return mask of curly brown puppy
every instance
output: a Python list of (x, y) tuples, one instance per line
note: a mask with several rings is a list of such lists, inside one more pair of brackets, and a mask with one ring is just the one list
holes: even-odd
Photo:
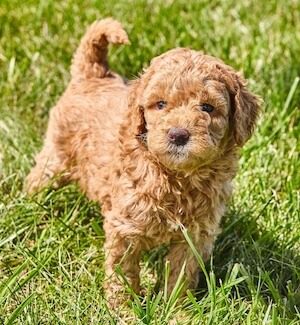
[(219, 232), (219, 224), (232, 190), (231, 182), (237, 172), (238, 152), (251, 135), (259, 112), (259, 99), (247, 90), (245, 80), (230, 67), (217, 59), (186, 48), (173, 49), (152, 60), (150, 65), (138, 79), (126, 85), (121, 77), (109, 70), (107, 60), (107, 47), (109, 43), (118, 44), (128, 44), (127, 34), (116, 20), (106, 19), (94, 23), (88, 30), (75, 54), (71, 70), (72, 80), (56, 106), (52, 109), (44, 147), (36, 158), (36, 164), (27, 179), (27, 190), (32, 192), (46, 185), (53, 176), (60, 175), (62, 181), (76, 180), (88, 197), (101, 203), (106, 235), (106, 291), (111, 303), (120, 296), (123, 287), (114, 274), (115, 265), (121, 264), (123, 271), (134, 290), (139, 291), (139, 261), (141, 252), (162, 244), (169, 244), (170, 248), (167, 258), (170, 262), (171, 271), (168, 290), (172, 290), (184, 262), (186, 261), (185, 275), (188, 286), (194, 288), (197, 284), (198, 265), (193, 257), (178, 225), (182, 224), (188, 229), (197, 248), (205, 261), (210, 257), (216, 236)]

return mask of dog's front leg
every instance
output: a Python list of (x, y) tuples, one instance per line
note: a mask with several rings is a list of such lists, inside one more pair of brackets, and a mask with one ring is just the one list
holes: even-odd
[[(128, 240), (112, 230), (111, 228), (109, 232), (106, 226), (106, 241), (104, 246), (106, 255), (105, 266), (105, 271), (106, 275), (105, 286), (106, 296), (110, 305), (114, 307), (125, 301), (129, 297), (125, 293), (125, 289), (121, 279), (123, 275), (131, 288), (138, 294), (140, 290), (140, 280), (139, 276), (140, 270), (139, 262), (140, 258), (140, 249)], [(120, 266), (121, 271), (121, 275), (119, 275), (115, 272), (117, 266)]]
[[(198, 284), (200, 267), (187, 242), (183, 241), (182, 242), (171, 244), (169, 252), (166, 258), (170, 265), (170, 273), (168, 281), (168, 295), (172, 292), (180, 273), (184, 263), (186, 263), (184, 273), (185, 289), (196, 289)], [(212, 236), (205, 236), (205, 239), (194, 242), (194, 244), (201, 256), (204, 261), (208, 260), (213, 249), (214, 237)]]
[(198, 281), (198, 266), (196, 261), (187, 243), (174, 243), (176, 244), (171, 244), (169, 252), (166, 257), (166, 259), (169, 263), (170, 267), (170, 272), (169, 277), (167, 280), (168, 284), (167, 289), (168, 287), (168, 295), (170, 295), (176, 283), (181, 271), (184, 264), (186, 263), (184, 272), (184, 276), (185, 288), (196, 288)]

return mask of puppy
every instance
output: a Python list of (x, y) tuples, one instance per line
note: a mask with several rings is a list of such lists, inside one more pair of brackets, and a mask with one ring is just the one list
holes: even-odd
[(238, 73), (218, 59), (187, 48), (175, 48), (153, 59), (148, 67), (138, 79), (126, 84), (120, 76), (109, 70), (107, 59), (108, 44), (128, 44), (128, 37), (120, 23), (112, 19), (104, 19), (91, 25), (82, 39), (72, 62), (70, 83), (56, 106), (51, 110), (49, 124), (43, 149), (36, 157), (36, 165), (27, 178), (27, 191), (34, 192), (48, 184), (50, 179), (58, 179), (58, 185), (70, 181), (77, 181), (89, 198), (100, 202), (104, 219), (104, 227), (106, 235), (105, 249), (106, 293), (111, 304), (119, 303), (122, 296), (122, 286), (114, 272), (116, 265), (120, 265), (129, 283), (136, 292), (140, 291), (139, 276), (139, 263), (141, 252), (163, 244), (169, 244), (169, 252), (166, 258), (170, 263), (170, 277), (168, 281), (168, 291), (172, 290), (184, 262), (186, 283), (189, 288), (195, 288), (198, 280), (198, 266), (178, 226), (182, 225), (188, 229), (194, 243), (205, 261), (209, 258), (227, 202), (232, 192), (232, 180), (237, 172), (238, 152), (252, 134), (259, 111), (259, 98), (246, 89), (246, 82)]

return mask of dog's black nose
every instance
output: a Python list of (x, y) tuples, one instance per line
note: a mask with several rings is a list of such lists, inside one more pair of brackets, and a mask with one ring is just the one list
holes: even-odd
[(171, 128), (168, 133), (168, 137), (170, 142), (177, 145), (177, 146), (181, 145), (185, 145), (188, 141), (190, 136), (190, 134), (188, 130), (183, 128)]

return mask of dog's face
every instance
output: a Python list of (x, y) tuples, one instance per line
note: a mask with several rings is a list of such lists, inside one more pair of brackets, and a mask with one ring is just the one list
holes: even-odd
[(150, 80), (143, 97), (143, 103), (144, 113), (147, 129), (147, 142), (148, 150), (159, 158), (162, 163), (173, 169), (184, 169), (193, 168), (206, 163), (212, 160), (219, 154), (222, 141), (228, 131), (229, 121), (229, 112), (230, 104), (229, 95), (224, 84), (217, 81), (204, 78), (199, 74), (193, 74), (194, 71), (178, 71), (171, 73), (171, 71), (160, 74), (160, 80)]
[(139, 118), (137, 135), (141, 138), (147, 148), (163, 165), (173, 170), (191, 170), (203, 165), (209, 164), (222, 154), (228, 145), (234, 143), (240, 146), (250, 137), (258, 112), (258, 99), (245, 89), (245, 82), (229, 67), (218, 60), (191, 50), (183, 49), (176, 49), (166, 53), (152, 61), (150, 66), (145, 72), (137, 83), (132, 94), (132, 106), (135, 106), (136, 113)]

